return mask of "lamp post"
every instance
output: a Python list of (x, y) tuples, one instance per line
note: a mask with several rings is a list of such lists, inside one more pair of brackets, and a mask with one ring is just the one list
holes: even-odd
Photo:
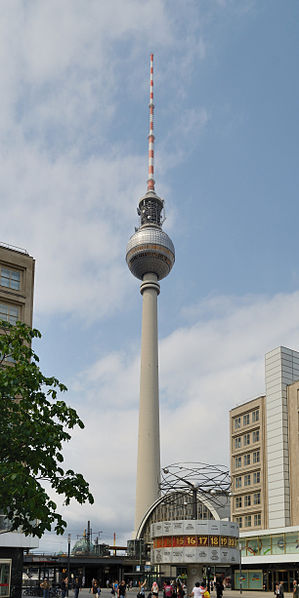
[(239, 556), (240, 554), (239, 561), (239, 586), (240, 594), (242, 594), (242, 568), (241, 557), (242, 545), (240, 541), (239, 544)]
[(67, 569), (68, 573), (67, 574), (68, 578), (67, 591), (67, 596), (69, 595), (70, 577), (70, 555), (71, 539), (71, 535), (72, 534), (68, 533), (68, 550), (67, 565)]

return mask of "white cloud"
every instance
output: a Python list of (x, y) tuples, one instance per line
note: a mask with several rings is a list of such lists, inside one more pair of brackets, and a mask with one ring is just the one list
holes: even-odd
[[(3, 3), (0, 25), (0, 84), (2, 91), (0, 117), (0, 199), (5, 205), (1, 221), (1, 241), (24, 247), (36, 258), (35, 313), (42, 314), (69, 313), (90, 322), (119, 310), (126, 298), (129, 279), (125, 272), (124, 252), (127, 240), (134, 227), (135, 202), (145, 188), (146, 172), (146, 150), (141, 157), (135, 152), (125, 118), (126, 102), (134, 104), (136, 93), (143, 97), (147, 86), (148, 68), (140, 58), (140, 53), (148, 58), (150, 46), (160, 52), (175, 47), (178, 28), (182, 26), (162, 0), (150, 2), (127, 1), (125, 11), (121, 0), (87, 1), (78, 0), (72, 1), (29, 4), (20, 0)], [(178, 84), (176, 70), (161, 60), (158, 73), (162, 86), (163, 72), (168, 75), (169, 90), (175, 82), (176, 91), (184, 88), (184, 82), (191, 74), (195, 48), (187, 35), (180, 50), (176, 55), (176, 67), (181, 71), (181, 80)], [(161, 158), (161, 167), (166, 170), (185, 157), (182, 145), (186, 146), (194, 128), (200, 129), (205, 119), (205, 111), (186, 110), (178, 126), (184, 138), (177, 156), (169, 154)], [(186, 21), (184, 26), (195, 36), (195, 22)], [(203, 42), (199, 42), (199, 55), (203, 58)], [(118, 119), (122, 125), (117, 129)]]

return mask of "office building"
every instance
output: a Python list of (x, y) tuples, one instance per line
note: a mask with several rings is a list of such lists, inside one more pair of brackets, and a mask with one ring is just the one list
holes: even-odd
[[(278, 347), (265, 355), (265, 394), (232, 409), (230, 415), (232, 496), (231, 507), (231, 519), (239, 523), (243, 572), (242, 571), (243, 587), (274, 590), (275, 582), (283, 582), (286, 590), (290, 590), (294, 578), (298, 579), (299, 561), (299, 457), (299, 353), (285, 347)], [(236, 570), (235, 576), (236, 588), (239, 584), (239, 574)]]

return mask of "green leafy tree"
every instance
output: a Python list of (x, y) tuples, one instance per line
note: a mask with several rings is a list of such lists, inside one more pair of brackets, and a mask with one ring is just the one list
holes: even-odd
[(63, 496), (65, 505), (69, 505), (72, 497), (81, 504), (87, 501), (92, 504), (94, 501), (88, 485), (82, 475), (69, 469), (65, 471), (62, 466), (64, 459), (62, 452), (62, 443), (71, 439), (68, 431), (76, 426), (85, 427), (75, 410), (67, 405), (59, 396), (68, 389), (57, 378), (44, 376), (38, 365), (39, 359), (31, 347), (32, 339), (41, 337), (40, 332), (20, 322), (14, 325), (1, 321), (0, 341), (0, 494), (0, 506), (2, 514), (6, 516), (10, 522), (10, 529), (15, 530), (20, 527), (26, 535), (32, 534), (39, 537), (47, 530), (54, 529), (57, 534), (63, 534), (67, 524), (57, 511), (57, 507), (46, 491), (44, 482), (47, 482), (56, 493)]

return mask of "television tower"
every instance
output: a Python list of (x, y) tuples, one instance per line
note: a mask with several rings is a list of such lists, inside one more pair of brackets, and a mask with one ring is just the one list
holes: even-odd
[(143, 300), (141, 353), (140, 390), (138, 446), (136, 493), (135, 530), (136, 535), (141, 522), (148, 509), (160, 495), (160, 447), (159, 414), (158, 353), (157, 298), (160, 291), (159, 281), (168, 275), (175, 261), (175, 252), (173, 244), (169, 237), (162, 229), (162, 212), (165, 202), (155, 193), (154, 168), (154, 126), (153, 53), (150, 57), (150, 92), (149, 115), (149, 159), (147, 189), (145, 194), (139, 201), (137, 211), (140, 218), (140, 225), (127, 244), (126, 259), (129, 268), (133, 275), (141, 281), (140, 290)]

